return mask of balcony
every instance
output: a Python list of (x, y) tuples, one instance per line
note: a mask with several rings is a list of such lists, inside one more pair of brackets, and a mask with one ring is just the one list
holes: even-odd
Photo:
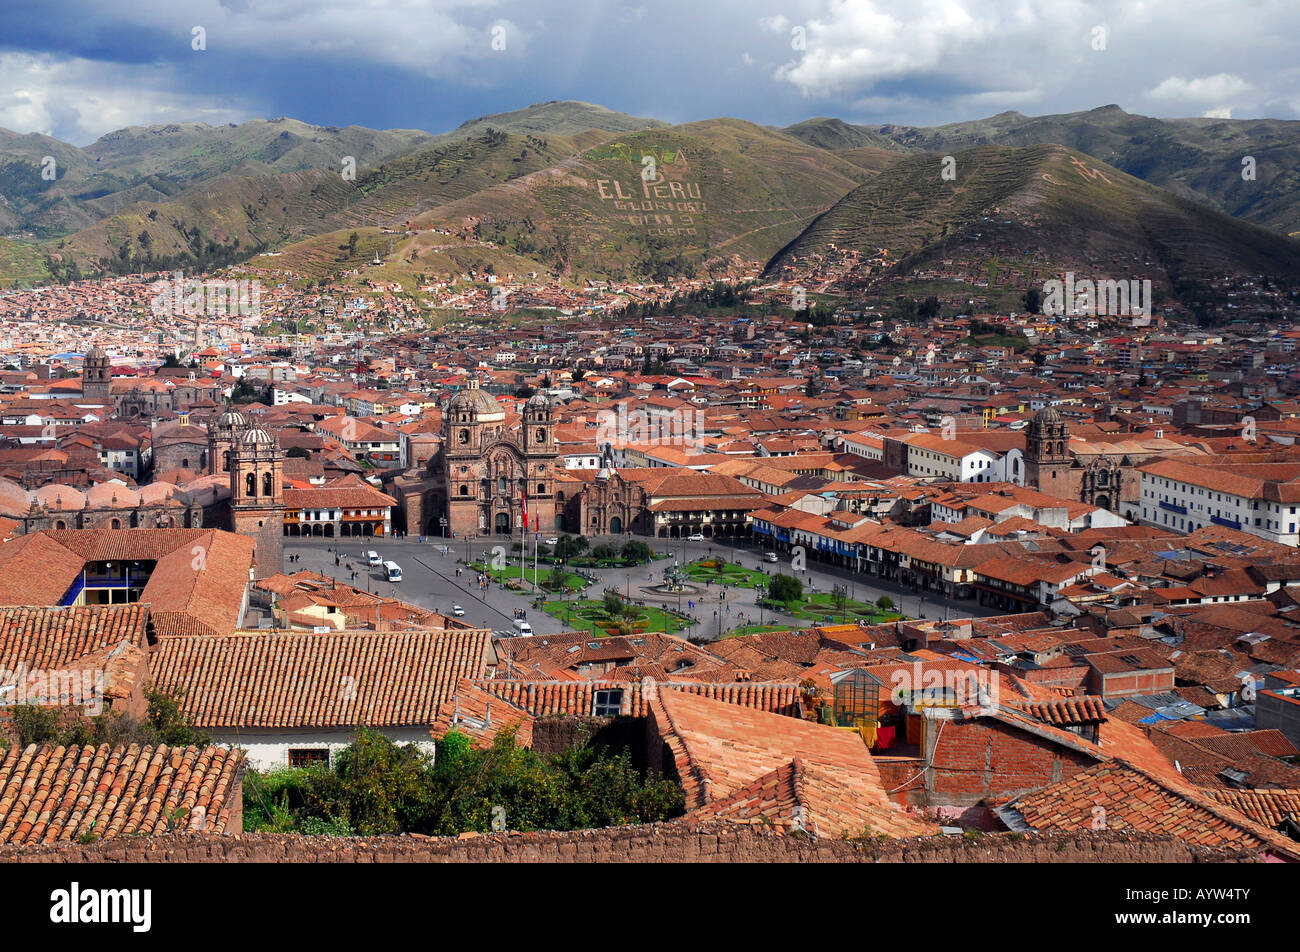
[(1188, 511), (1187, 507), (1164, 501), (1160, 501), (1158, 504), (1160, 508), (1172, 512), (1183, 515), (1187, 515)]

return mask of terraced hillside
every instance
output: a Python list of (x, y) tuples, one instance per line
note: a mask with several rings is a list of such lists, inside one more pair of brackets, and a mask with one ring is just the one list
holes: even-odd
[(1152, 186), (1074, 150), (1052, 144), (1023, 148), (983, 147), (956, 154), (955, 181), (942, 178), (942, 155), (912, 155), (893, 165), (843, 199), (772, 259), (768, 271), (775, 271), (794, 258), (823, 254), (833, 246), (874, 252), (886, 248), (899, 273), (927, 267), (976, 273), (997, 267), (1007, 279), (1016, 271), (1022, 288), (1067, 270), (1114, 279), (1147, 277), (1171, 290), (1200, 286), (1225, 274), (1259, 274), (1300, 279), (1300, 244)]
[(854, 163), (771, 130), (737, 120), (716, 120), (624, 134), (549, 168), (440, 207), (416, 218), (419, 226), (457, 229), (470, 219), (479, 220), (478, 237), (539, 264), (538, 270), (617, 279), (645, 276), (657, 279), (706, 271), (737, 262), (761, 262), (801, 232), (810, 221), (871, 174)]
[(574, 148), (573, 142), (489, 132), (468, 140), (459, 140), (368, 168), (358, 165), (355, 181), (347, 181), (338, 172), (315, 169), (289, 173), (229, 174), (171, 201), (140, 204), (80, 231), (50, 253), (58, 264), (76, 260), (84, 274), (96, 267), (112, 272), (163, 267), (227, 264), (257, 252), (335, 230), (378, 223), (399, 224), (423, 208), (439, 205), (554, 164)]
[[(790, 127), (785, 131), (812, 144), (835, 150), (865, 145), (903, 150), (951, 154), (986, 145), (1023, 146), (1055, 143), (1078, 150), (1145, 181), (1284, 234), (1300, 234), (1300, 121), (1265, 119), (1158, 119), (1128, 113), (1114, 104), (1078, 113), (1031, 117), (1012, 111), (982, 119), (927, 128), (895, 125), (863, 126), (847, 124), (837, 119), (814, 119)], [(1253, 158), (1253, 178), (1243, 177), (1244, 158)]]

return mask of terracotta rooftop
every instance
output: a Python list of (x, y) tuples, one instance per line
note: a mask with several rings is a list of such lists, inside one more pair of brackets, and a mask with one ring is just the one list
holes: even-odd
[(440, 704), (452, 696), (461, 678), (483, 676), (491, 658), (490, 631), (469, 629), (351, 634), (241, 633), (215, 637), (189, 636), (160, 639), (153, 661), (154, 683), (166, 693), (183, 698), (182, 705), (200, 728), (354, 727), (360, 724), (376, 727), (425, 726), (434, 724)]
[[(933, 831), (933, 826), (895, 808), (887, 798), (878, 770), (861, 737), (854, 732), (725, 703), (678, 691), (664, 690), (651, 699), (656, 726), (672, 752), (690, 810), (697, 811), (726, 800), (719, 809), (742, 818), (777, 808), (773, 801), (791, 802), (791, 797), (808, 797), (815, 818), (840, 831), (864, 832), (869, 828), (898, 835), (922, 835)], [(797, 788), (800, 776), (816, 788), (812, 793)], [(797, 787), (793, 793), (779, 794), (782, 785)], [(788, 766), (792, 773), (783, 780), (779, 772)]]
[(72, 747), (33, 744), (25, 748), (10, 747), (0, 763), (0, 843), (65, 843), (87, 835), (105, 839), (135, 834), (161, 833), (169, 830), (169, 814), (178, 829), (215, 834), (238, 830), (242, 809), (240, 794), (245, 759), (241, 750), (215, 746), (182, 748), (162, 746)]
[(1106, 762), (1080, 772), (1069, 779), (1020, 796), (996, 811), (1013, 830), (1070, 831), (1095, 829), (1126, 830), (1170, 834), (1194, 843), (1210, 846), (1238, 846), (1246, 849), (1271, 852), (1293, 860), (1300, 860), (1300, 845), (1278, 834), (1206, 794), (1187, 785), (1159, 778), (1131, 764)]

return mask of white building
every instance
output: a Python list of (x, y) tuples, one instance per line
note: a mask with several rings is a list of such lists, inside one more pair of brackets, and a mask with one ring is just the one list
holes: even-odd
[(1259, 467), (1253, 464), (1231, 465), (1191, 464), (1174, 460), (1161, 460), (1142, 467), (1140, 521), (1144, 524), (1188, 532), (1210, 525), (1221, 525), (1294, 547), (1300, 540), (1300, 464), (1274, 464), (1269, 470), (1285, 468), (1294, 472), (1289, 480), (1266, 479), (1249, 472)]

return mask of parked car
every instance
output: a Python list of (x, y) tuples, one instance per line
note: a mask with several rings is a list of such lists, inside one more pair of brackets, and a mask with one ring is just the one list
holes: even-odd
[(767, 552), (764, 557), (767, 562), (771, 563), (775, 563), (779, 561), (777, 553), (773, 552)]
[(452, 615), (456, 617), (461, 617), (465, 615), (465, 612), (462, 606), (457, 604), (452, 606)]
[(706, 537), (701, 533), (696, 533), (689, 536), (687, 540), (693, 542), (704, 542)]
[(558, 537), (552, 537), (545, 540), (545, 544), (549, 546), (554, 546), (558, 544)]

